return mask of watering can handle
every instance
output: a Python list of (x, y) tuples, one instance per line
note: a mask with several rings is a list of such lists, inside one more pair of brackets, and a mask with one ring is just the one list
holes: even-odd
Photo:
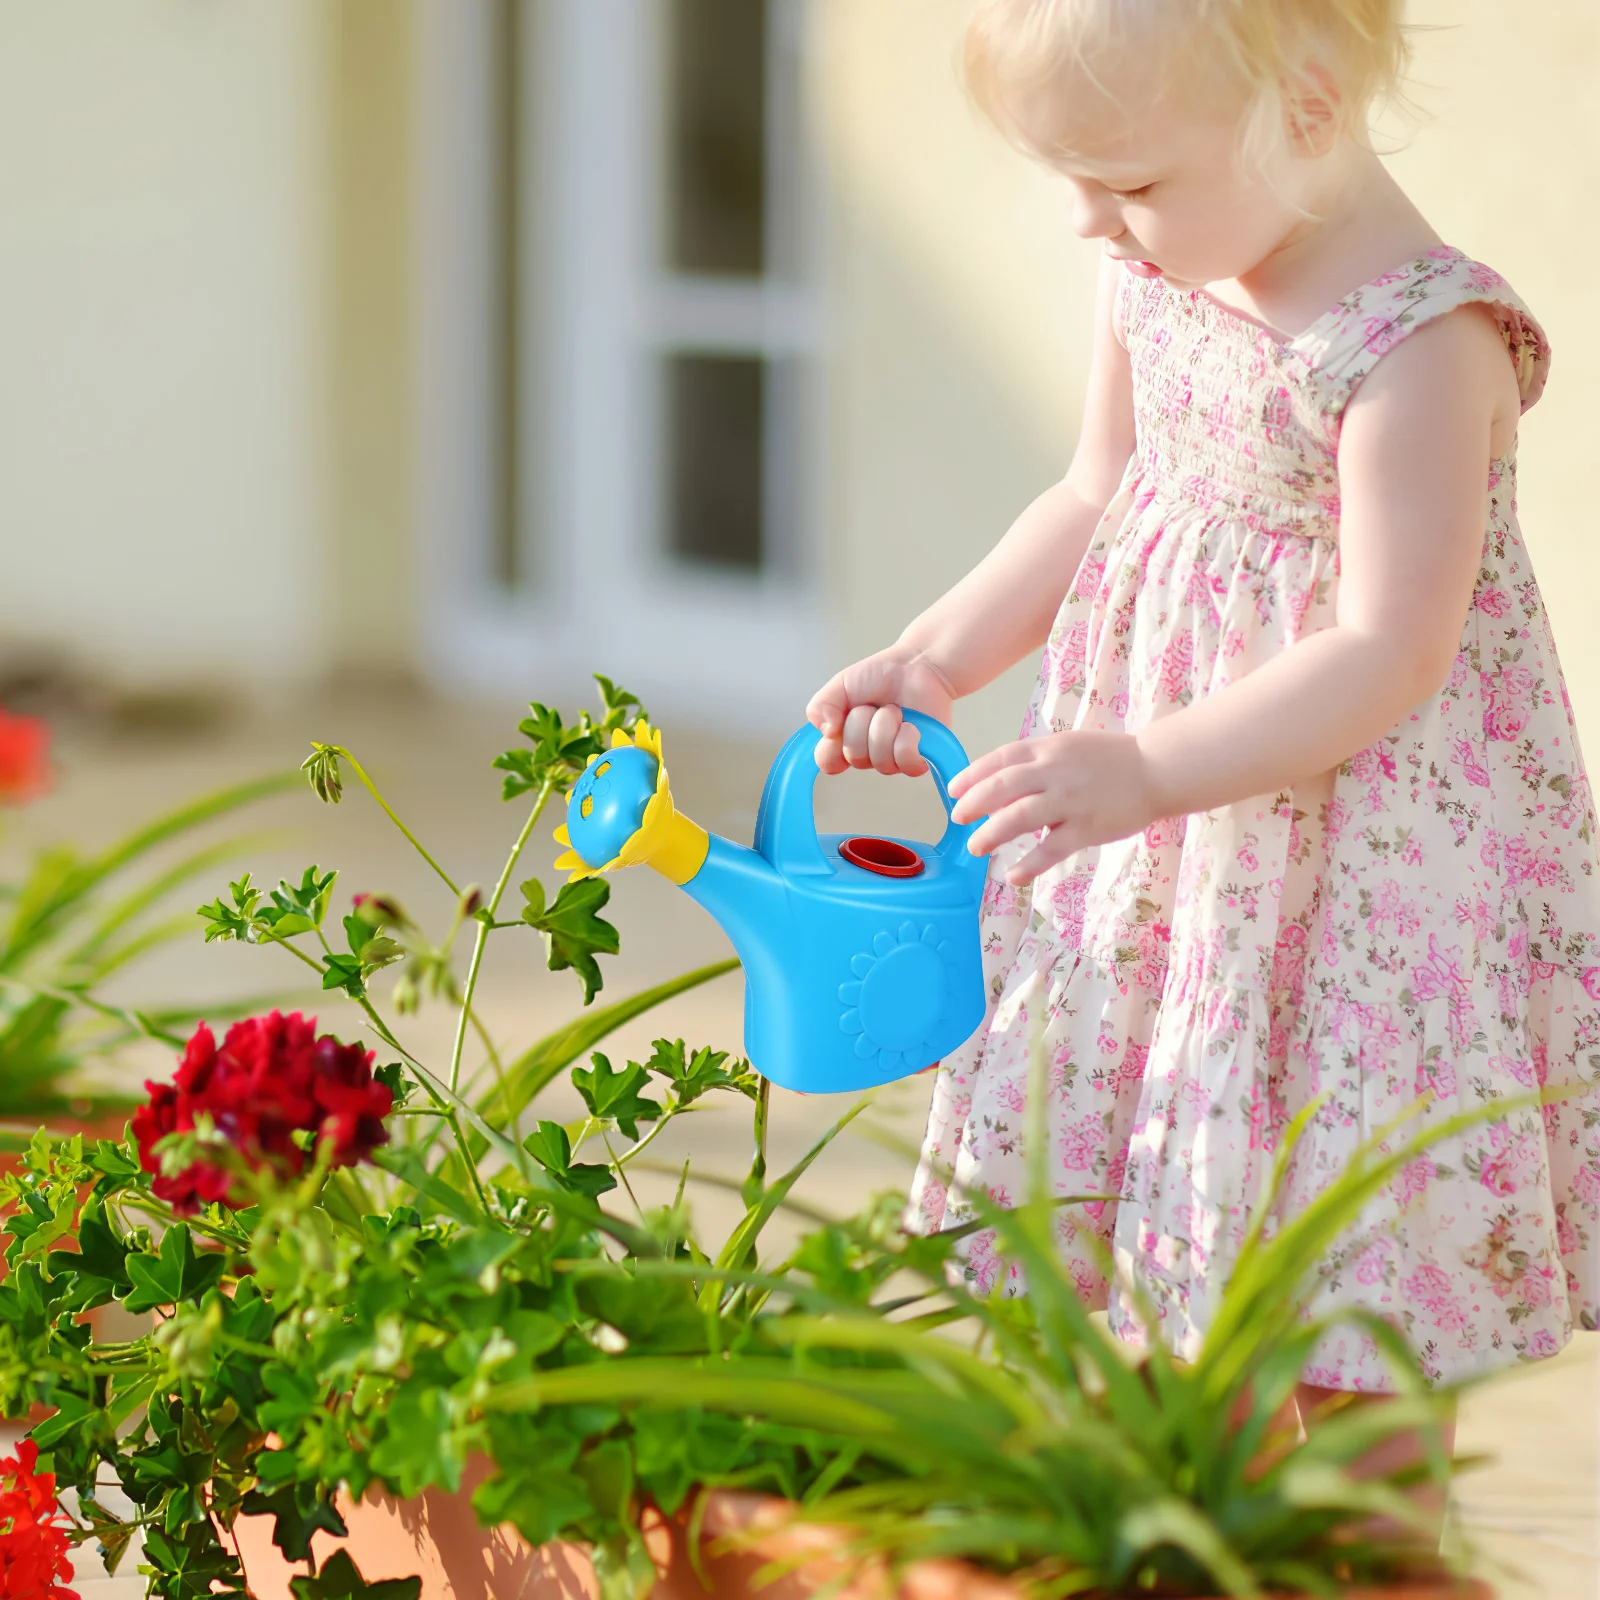
[[(809, 723), (792, 735), (780, 752), (768, 776), (757, 817), (754, 848), (784, 874), (823, 873), (831, 870), (817, 838), (814, 807), (814, 786), (820, 773), (815, 763), (815, 748), (822, 735)], [(948, 818), (953, 805), (947, 783), (969, 763), (959, 739), (946, 725), (923, 713), (906, 708), (902, 716), (919, 731), (919, 751), (930, 767)], [(948, 821), (934, 852), (945, 856), (963, 851), (982, 818), (965, 825)]]

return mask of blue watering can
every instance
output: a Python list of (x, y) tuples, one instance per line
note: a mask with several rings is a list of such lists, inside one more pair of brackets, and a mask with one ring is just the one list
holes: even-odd
[[(921, 1071), (964, 1042), (982, 1022), (986, 1001), (980, 955), (979, 910), (987, 863), (965, 848), (976, 825), (949, 822), (937, 845), (868, 836), (817, 835), (813, 807), (818, 731), (808, 724), (788, 739), (768, 775), (758, 813), (753, 850), (714, 836), (675, 810), (657, 731), (641, 721), (632, 737), (618, 730), (611, 750), (593, 758), (569, 794), (566, 825), (555, 836), (569, 850), (555, 863), (577, 879), (644, 862), (681, 886), (719, 921), (743, 963), (746, 979), (745, 1051), (755, 1069), (780, 1087), (811, 1093), (861, 1090)], [(949, 813), (948, 779), (968, 764), (965, 751), (946, 725), (907, 710)]]

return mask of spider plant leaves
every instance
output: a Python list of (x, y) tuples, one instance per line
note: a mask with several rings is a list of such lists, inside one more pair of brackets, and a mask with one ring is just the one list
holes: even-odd
[(738, 960), (726, 959), (697, 968), (605, 1007), (579, 1015), (573, 1021), (543, 1037), (507, 1064), (504, 1080), (486, 1091), (474, 1106), (478, 1115), (489, 1125), (501, 1130), (512, 1122), (522, 1109), (574, 1062), (614, 1030), (668, 1000), (738, 968)]
[(97, 857), (81, 861), (74, 852), (59, 847), (42, 853), (12, 904), (12, 913), (0, 942), (0, 971), (16, 970), (23, 959), (83, 909), (91, 894), (115, 873), (174, 838), (258, 800), (286, 791), (297, 781), (293, 773), (281, 773), (230, 786), (170, 811), (131, 833)]
[[(860, 1097), (808, 1150), (792, 1167), (771, 1184), (749, 1208), (739, 1224), (735, 1227), (717, 1258), (718, 1267), (741, 1266), (750, 1257), (763, 1229), (802, 1176), (841, 1132), (874, 1101), (875, 1095), (869, 1093)], [(708, 1286), (701, 1299), (702, 1309), (709, 1309), (715, 1305), (714, 1286)]]

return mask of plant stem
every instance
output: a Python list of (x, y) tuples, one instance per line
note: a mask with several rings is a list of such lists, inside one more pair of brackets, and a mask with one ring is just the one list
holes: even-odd
[(335, 745), (326, 747), (337, 755), (348, 761), (359, 780), (406, 839), (452, 892), (459, 896), (460, 889), (411, 832), (389, 805), (356, 758), (344, 747)]
[(539, 789), (535, 803), (513, 846), (493, 892), (484, 909), (485, 915), (479, 922), (464, 990), (450, 1065), (448, 1082), (452, 1093), (458, 1092), (461, 1063), (469, 1017), (490, 926), (518, 861), (554, 788), (554, 779), (546, 779)]
[(289, 939), (268, 931), (264, 934), (268, 939), (277, 944), (321, 976), (324, 971), (323, 965), (291, 943)]
[(753, 1118), (754, 1152), (750, 1171), (741, 1189), (741, 1198), (747, 1206), (755, 1206), (764, 1195), (767, 1169), (767, 1140), (771, 1086), (770, 1081), (763, 1077), (760, 1081), (755, 1101)]
[(620, 1168), (637, 1157), (674, 1117), (675, 1113), (669, 1111), (653, 1125), (645, 1135), (616, 1161), (620, 1174)]
[(615, 1171), (642, 1221), (646, 1220), (644, 1211), (618, 1158), (610, 1143), (608, 1135), (602, 1132), (602, 1141), (605, 1145), (613, 1171)]

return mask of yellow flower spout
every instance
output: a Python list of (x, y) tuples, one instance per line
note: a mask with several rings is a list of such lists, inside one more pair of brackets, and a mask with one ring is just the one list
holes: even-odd
[(554, 865), (569, 872), (569, 881), (600, 875), (628, 865), (647, 864), (678, 885), (686, 884), (700, 870), (710, 846), (707, 832), (675, 809), (663, 756), (661, 734), (641, 718), (632, 736), (620, 730), (613, 732), (611, 750), (592, 757), (568, 796), (566, 825), (556, 830), (555, 839), (567, 848)]

